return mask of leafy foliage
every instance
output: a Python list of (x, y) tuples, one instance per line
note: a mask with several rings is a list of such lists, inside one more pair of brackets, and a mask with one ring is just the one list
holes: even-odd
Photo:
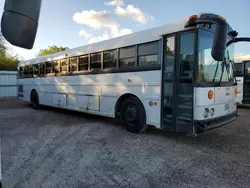
[(39, 56), (46, 56), (44, 55), (52, 54), (58, 52), (64, 51), (70, 48), (66, 47), (59, 46), (59, 47), (55, 45), (51, 46), (50, 46), (46, 49), (41, 49), (38, 55)]
[(13, 56), (7, 53), (8, 49), (5, 44), (4, 41), (2, 34), (0, 34), (0, 70), (12, 71), (16, 71), (17, 70), (17, 66), (19, 61), (17, 56)]

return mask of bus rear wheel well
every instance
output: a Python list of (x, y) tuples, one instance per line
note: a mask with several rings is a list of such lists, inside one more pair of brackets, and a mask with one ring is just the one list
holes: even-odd
[(32, 89), (30, 93), (30, 102), (32, 100), (32, 96), (34, 92), (38, 92), (34, 89)]
[[(136, 95), (129, 93), (125, 94), (123, 94), (123, 95), (119, 97), (118, 101), (116, 102), (115, 111), (115, 116), (117, 119), (120, 115), (121, 107), (122, 107), (122, 103), (127, 99), (132, 97), (135, 98), (141, 102), (141, 101)], [(144, 108), (143, 104), (142, 105)]]

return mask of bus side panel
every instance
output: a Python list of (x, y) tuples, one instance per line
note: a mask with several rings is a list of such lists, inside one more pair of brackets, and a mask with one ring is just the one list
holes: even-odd
[[(58, 77), (46, 77), (22, 79), (18, 80), (22, 84), (26, 93), (24, 99), (30, 101), (30, 93), (32, 89), (37, 89), (40, 104), (51, 106), (56, 106), (62, 108), (64, 108), (112, 117), (115, 117), (115, 108), (117, 101), (121, 95), (128, 93), (132, 93), (140, 99), (143, 104), (146, 111), (148, 124), (160, 127), (160, 107), (161, 103), (160, 90), (160, 85), (161, 79), (160, 74), (160, 70), (156, 71), (134, 72), (123, 73), (88, 75), (62, 76)], [(57, 101), (53, 103), (53, 97), (57, 96)]]
[(47, 106), (53, 105), (53, 93), (40, 91), (39, 94), (39, 103), (43, 105), (49, 105)]
[[(155, 127), (160, 128), (160, 117), (161, 113), (160, 112), (161, 108), (161, 104), (159, 99), (154, 99), (150, 100), (144, 100), (144, 105), (147, 112), (146, 111), (147, 117), (147, 124), (157, 126)], [(153, 105), (150, 104), (154, 103), (153, 104)]]

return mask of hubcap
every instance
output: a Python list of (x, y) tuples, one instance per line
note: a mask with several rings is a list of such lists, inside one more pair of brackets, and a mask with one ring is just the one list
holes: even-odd
[(125, 108), (124, 117), (124, 118), (127, 124), (129, 124), (131, 126), (135, 126), (135, 125), (137, 118), (137, 109), (135, 105), (131, 104), (130, 104)]

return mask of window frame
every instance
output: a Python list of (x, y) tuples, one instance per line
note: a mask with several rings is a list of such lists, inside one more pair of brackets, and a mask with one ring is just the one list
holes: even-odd
[[(45, 63), (45, 68), (46, 66), (45, 71), (45, 75), (50, 75), (54, 73), (52, 73), (53, 65), (53, 61), (48, 61), (46, 62)], [(47, 72), (48, 68), (48, 66), (46, 65), (50, 64), (50, 72)]]
[[(79, 67), (78, 65), (79, 63), (79, 57), (81, 56), (71, 56), (73, 57), (69, 57), (69, 71), (67, 72), (75, 73), (80, 71), (78, 71)], [(76, 71), (72, 71), (71, 59), (74, 59), (72, 58), (76, 58)]]
[(19, 66), (18, 75), (19, 77), (23, 77), (24, 75), (24, 67), (22, 65), (20, 68)]
[[(90, 68), (89, 66), (90, 71), (97, 70), (102, 70), (103, 64), (102, 66), (103, 60), (102, 62), (103, 57), (102, 53), (103, 55), (103, 52), (97, 52), (95, 53), (91, 53), (90, 56)], [(96, 55), (94, 54), (100, 54), (100, 61), (92, 61), (92, 55)], [(91, 66), (93, 64), (99, 64), (100, 62), (100, 68), (96, 68), (92, 69)]]
[[(160, 57), (160, 40), (154, 40), (156, 41), (145, 42), (147, 43), (142, 43), (138, 44), (137, 51), (137, 66), (142, 67), (150, 67), (161, 66), (162, 63)], [(140, 51), (140, 46), (145, 45), (147, 45), (151, 43), (156, 43), (157, 48), (156, 52), (149, 53), (145, 53), (141, 55), (140, 54), (139, 49)], [(144, 57), (153, 56), (156, 55), (157, 57), (157, 62), (156, 64), (152, 64), (140, 65), (140, 57)]]
[[(103, 68), (102, 69), (105, 70), (109, 70), (118, 68), (118, 67), (117, 63), (119, 59), (118, 55), (119, 57), (119, 53), (118, 49), (113, 49), (109, 50), (103, 51)], [(111, 61), (112, 61), (112, 59), (105, 60), (104, 56), (105, 58), (105, 55), (104, 54), (108, 52), (112, 52), (112, 50), (115, 54), (115, 56), (113, 60), (114, 61), (115, 61), (115, 67), (112, 67), (104, 68), (106, 66), (104, 66), (106, 62)]]
[[(90, 54), (85, 54), (87, 55), (82, 55), (78, 56), (78, 71), (79, 73), (88, 72), (90, 69)], [(80, 65), (81, 67), (80, 60), (81, 59), (85, 57), (87, 57), (87, 61), (86, 66), (87, 64), (87, 69), (85, 70), (80, 70)]]
[(33, 64), (29, 64), (31, 65), (28, 65), (28, 77), (33, 77), (34, 75), (34, 71)]
[[(46, 63), (45, 62), (43, 63), (39, 63), (39, 75), (42, 76), (46, 75)], [(41, 73), (41, 65), (43, 65), (44, 66), (43, 73)]]
[[(125, 69), (129, 67), (129, 68), (136, 67), (137, 67), (137, 57), (138, 45), (136, 44), (137, 45), (132, 45), (119, 48), (117, 49), (119, 49), (118, 58), (118, 68), (123, 69)], [(121, 58), (121, 50), (123, 49), (130, 48), (131, 48), (134, 47), (134, 56), (130, 56), (124, 57)], [(131, 59), (134, 58), (134, 65), (132, 66), (127, 66), (121, 67), (121, 61), (129, 59)]]
[[(38, 64), (34, 64), (32, 65), (33, 67), (33, 77), (39, 77), (40, 73), (38, 72), (40, 71), (39, 68), (40, 70), (40, 65)], [(35, 66), (39, 66), (37, 67), (38, 69), (37, 75), (35, 71)]]
[[(54, 74), (59, 74), (61, 70), (61, 65), (60, 60), (55, 60), (51, 61), (52, 63), (52, 71), (50, 71)], [(55, 67), (58, 67), (58, 71), (56, 73), (55, 68)], [(55, 62), (58, 63), (57, 66), (55, 66)]]
[[(60, 72), (58, 73), (62, 74), (65, 74), (69, 72), (69, 58), (63, 58), (59, 60), (60, 62)], [(62, 65), (62, 61), (64, 61), (65, 59), (66, 65), (63, 66)], [(66, 68), (66, 70), (62, 70), (62, 66), (63, 67), (65, 66)]]

